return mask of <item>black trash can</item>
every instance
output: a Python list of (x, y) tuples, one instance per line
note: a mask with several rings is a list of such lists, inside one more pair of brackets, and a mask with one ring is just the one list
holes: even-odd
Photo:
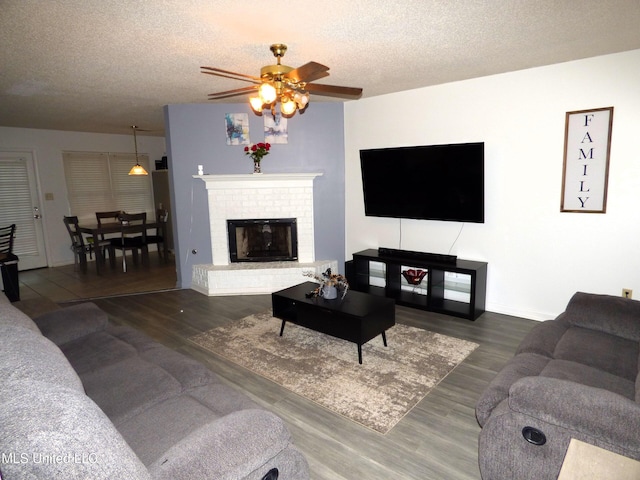
[(0, 254), (0, 269), (5, 293), (11, 302), (15, 302), (20, 300), (18, 270), (18, 258), (16, 255), (9, 253)]

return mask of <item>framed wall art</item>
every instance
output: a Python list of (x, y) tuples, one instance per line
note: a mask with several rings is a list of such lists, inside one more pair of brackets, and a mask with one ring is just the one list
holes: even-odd
[(226, 142), (227, 145), (245, 145), (250, 143), (249, 134), (249, 121), (248, 114), (244, 113), (226, 113), (225, 116)]
[(613, 112), (613, 107), (566, 112), (564, 157), (562, 187), (561, 212), (602, 213), (606, 213), (606, 208), (610, 152)]
[(268, 142), (272, 144), (288, 144), (288, 131), (287, 118), (282, 116), (279, 112), (274, 115), (264, 115), (264, 124), (265, 142)]

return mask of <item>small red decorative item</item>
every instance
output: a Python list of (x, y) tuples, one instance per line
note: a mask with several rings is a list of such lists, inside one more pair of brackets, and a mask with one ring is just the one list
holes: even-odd
[(428, 272), (420, 269), (409, 269), (402, 272), (402, 274), (409, 284), (414, 285), (419, 285), (427, 273)]

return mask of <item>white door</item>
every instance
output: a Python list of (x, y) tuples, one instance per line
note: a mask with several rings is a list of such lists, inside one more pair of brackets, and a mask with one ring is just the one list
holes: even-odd
[(16, 233), (13, 253), (19, 257), (19, 270), (25, 270), (46, 267), (47, 263), (42, 222), (39, 203), (39, 197), (33, 156), (31, 152), (25, 151), (0, 151), (0, 225), (5, 226), (16, 223)]

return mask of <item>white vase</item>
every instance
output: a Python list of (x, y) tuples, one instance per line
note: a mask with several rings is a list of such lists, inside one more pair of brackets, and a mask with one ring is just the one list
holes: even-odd
[(337, 298), (338, 294), (337, 289), (335, 286), (325, 285), (323, 285), (322, 290), (322, 297), (326, 299), (333, 299)]

